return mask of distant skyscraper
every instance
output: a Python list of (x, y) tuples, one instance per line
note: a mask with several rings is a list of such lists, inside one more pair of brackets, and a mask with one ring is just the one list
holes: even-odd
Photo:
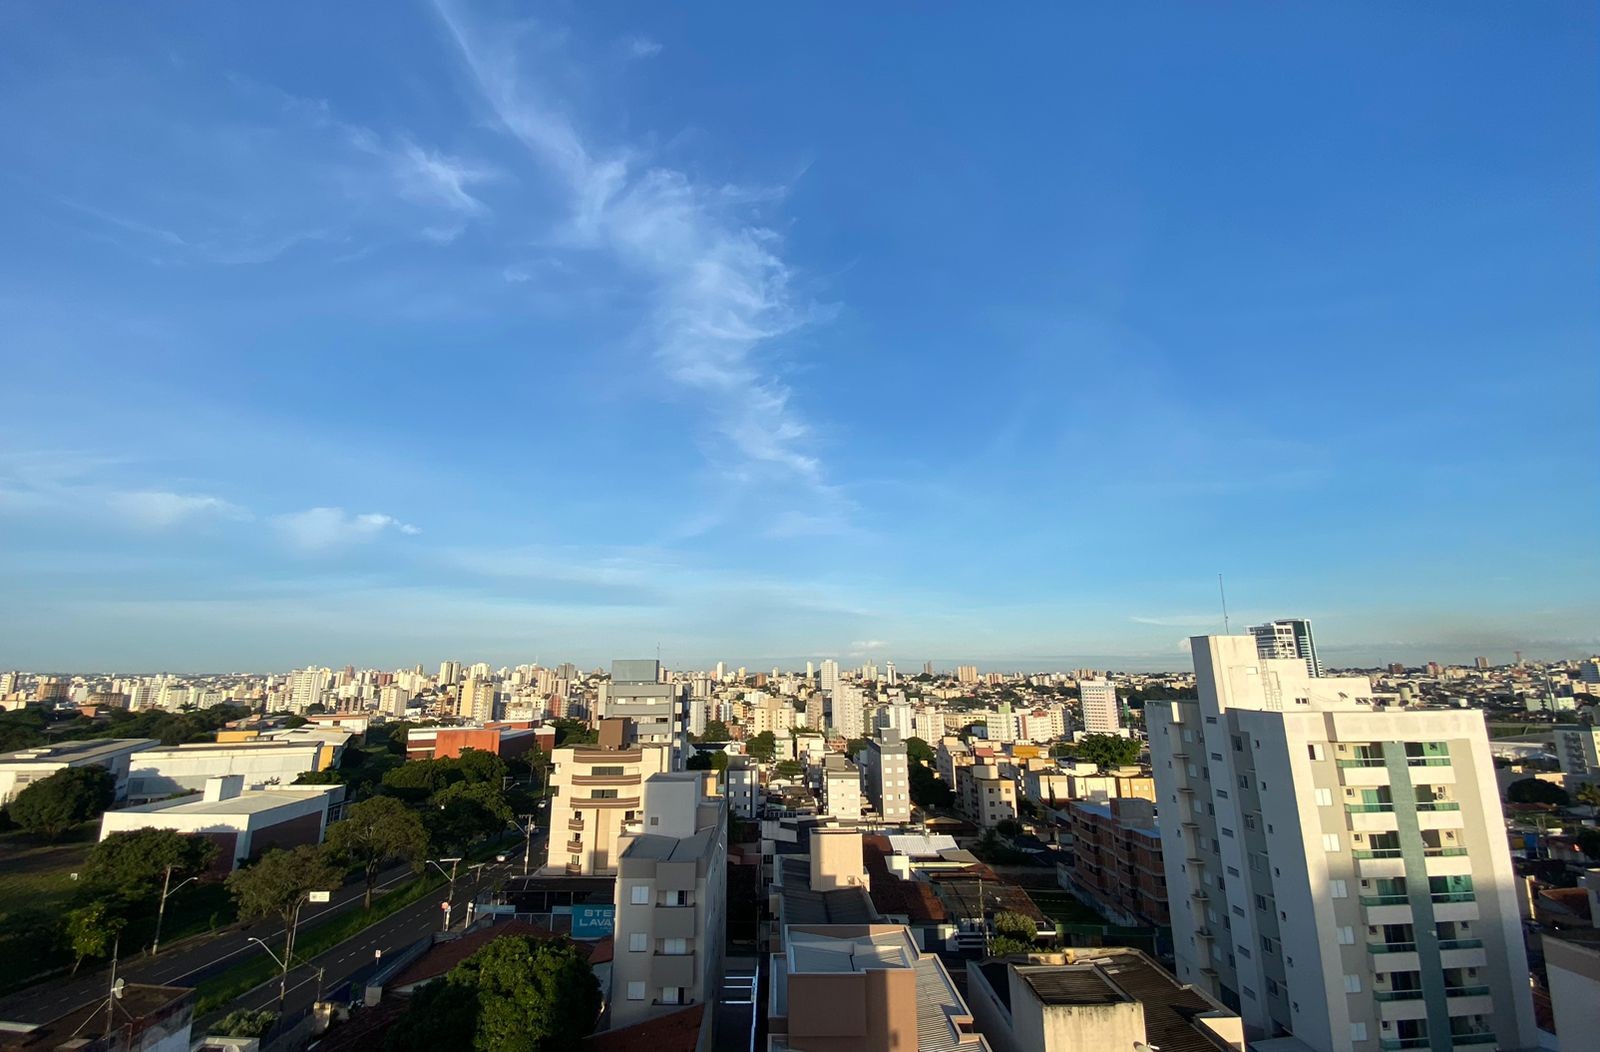
[(1106, 679), (1091, 679), (1079, 681), (1084, 728), (1085, 732), (1093, 734), (1115, 734), (1121, 731), (1120, 715), (1114, 684)]
[(893, 661), (887, 661), (885, 667), (885, 680), (888, 686), (892, 686), (896, 685), (898, 679), (896, 667)]
[(820, 681), (821, 689), (831, 693), (835, 691), (838, 685), (839, 666), (836, 660), (826, 659), (821, 662)]
[(832, 709), (832, 725), (837, 732), (848, 740), (865, 737), (864, 695), (860, 688), (842, 684), (833, 694)]
[(1321, 677), (1324, 671), (1316, 650), (1310, 621), (1302, 619), (1280, 619), (1266, 624), (1251, 627), (1249, 631), (1256, 641), (1258, 656), (1264, 659), (1298, 658), (1305, 661), (1309, 674), (1314, 677)]
[(962, 665), (957, 667), (956, 672), (956, 677), (959, 683), (965, 685), (976, 684), (978, 680), (978, 670), (976, 665)]
[(1478, 670), (1487, 670), (1490, 666), (1488, 658), (1484, 656), (1478, 656), (1475, 660), (1475, 665)]
[(930, 660), (924, 662), (923, 669), (923, 674), (931, 677), (934, 671), (933, 662)]
[(461, 671), (459, 662), (447, 660), (440, 663), (439, 671), (439, 685), (453, 685), (459, 680)]

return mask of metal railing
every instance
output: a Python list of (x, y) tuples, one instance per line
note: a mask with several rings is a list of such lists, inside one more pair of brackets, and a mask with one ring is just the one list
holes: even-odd
[(1335, 764), (1339, 768), (1351, 768), (1380, 767), (1385, 765), (1386, 761), (1381, 757), (1361, 757), (1348, 759), (1338, 759)]
[(1378, 849), (1366, 849), (1353, 851), (1352, 856), (1358, 860), (1383, 859), (1397, 859), (1402, 857), (1402, 848), (1380, 848)]
[(1360, 903), (1364, 906), (1384, 906), (1409, 904), (1409, 896), (1403, 892), (1393, 894), (1384, 894), (1360, 897)]
[(1416, 942), (1386, 942), (1382, 943), (1368, 943), (1369, 952), (1378, 953), (1388, 953), (1415, 952), (1417, 948)]
[(1440, 941), (1439, 946), (1440, 950), (1455, 950), (1477, 948), (1483, 948), (1483, 941), (1479, 939), (1452, 939)]
[(1421, 1000), (1424, 996), (1424, 992), (1420, 988), (1416, 989), (1396, 990), (1379, 990), (1374, 993), (1375, 999), (1380, 1002), (1387, 1002)]

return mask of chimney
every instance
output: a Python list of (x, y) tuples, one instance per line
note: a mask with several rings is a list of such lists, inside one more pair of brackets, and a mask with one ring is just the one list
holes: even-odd
[(213, 776), (206, 780), (203, 796), (203, 802), (218, 802), (237, 798), (242, 792), (244, 779), (242, 775)]

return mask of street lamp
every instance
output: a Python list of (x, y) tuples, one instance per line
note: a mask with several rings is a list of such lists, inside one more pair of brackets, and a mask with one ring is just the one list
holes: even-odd
[[(428, 864), (434, 865), (441, 873), (449, 878), (449, 889), (444, 907), (444, 930), (449, 931), (454, 896), (457, 867), (462, 858), (457, 857), (434, 860), (427, 860)], [(451, 864), (448, 873), (444, 868), (442, 864), (447, 862)]]
[(165, 870), (164, 882), (158, 909), (158, 915), (151, 950), (152, 957), (158, 953), (165, 908), (169, 896), (175, 893), (188, 883), (197, 880), (199, 876), (192, 876), (187, 878), (175, 887), (170, 887), (170, 879), (174, 866), (168, 865)]
[(278, 1011), (281, 1016), (286, 995), (286, 983), (288, 967), (286, 960), (281, 958), (262, 940), (256, 937), (248, 937), (246, 942), (254, 942), (262, 947), (282, 969), (282, 977), (280, 981), (280, 988), (278, 998)]
[(282, 1014), (287, 991), (287, 980), (301, 908), (309, 901), (314, 899), (320, 902), (328, 901), (330, 893), (323, 891), (305, 891), (298, 896), (291, 910), (290, 922), (286, 929), (285, 953), (280, 959), (263, 940), (255, 937), (248, 937), (246, 942), (255, 942), (262, 946), (280, 967), (281, 971), (278, 999), (278, 1013)]

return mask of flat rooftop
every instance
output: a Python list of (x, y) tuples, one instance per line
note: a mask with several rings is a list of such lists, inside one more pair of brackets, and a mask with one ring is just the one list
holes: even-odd
[(299, 787), (287, 787), (269, 790), (244, 790), (235, 797), (207, 802), (200, 794), (167, 800), (161, 800), (106, 812), (111, 815), (135, 813), (167, 813), (189, 815), (231, 815), (265, 813), (312, 798), (331, 795), (344, 788), (337, 785), (314, 785)]
[(130, 750), (140, 750), (161, 745), (157, 739), (131, 738), (127, 739), (96, 739), (62, 742), (4, 753), (0, 753), (0, 764), (29, 764), (90, 763), (100, 757), (111, 757)]

